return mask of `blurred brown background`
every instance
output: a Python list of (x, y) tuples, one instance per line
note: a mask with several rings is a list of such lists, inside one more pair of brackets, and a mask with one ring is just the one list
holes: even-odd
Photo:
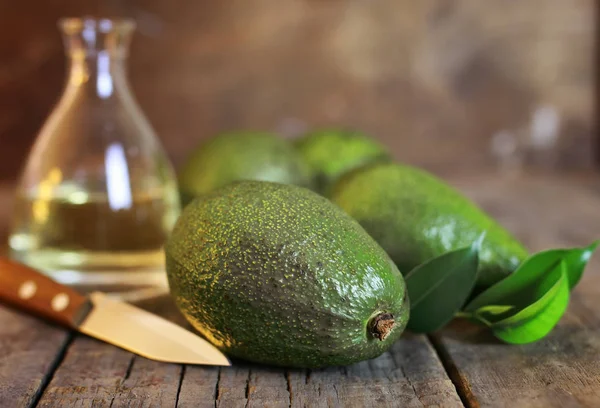
[(516, 149), (515, 140), (527, 146), (527, 130), (537, 109), (556, 114), (560, 122), (558, 143), (554, 144), (552, 166), (565, 170), (591, 168), (595, 138), (596, 40), (596, 3), (591, 0), (419, 0), (344, 1), (340, 0), (204, 0), (166, 1), (153, 0), (86, 2), (71, 0), (54, 1), (0, 0), (0, 180), (15, 179), (41, 124), (60, 95), (65, 78), (65, 60), (56, 22), (59, 17), (87, 14), (133, 16), (139, 23), (130, 58), (130, 78), (137, 98), (178, 166), (197, 141), (227, 129), (260, 129), (276, 131), (288, 137), (314, 127), (331, 126), (349, 127), (366, 131), (392, 147), (396, 158), (437, 171), (472, 171), (495, 166), (492, 145), (506, 153)]

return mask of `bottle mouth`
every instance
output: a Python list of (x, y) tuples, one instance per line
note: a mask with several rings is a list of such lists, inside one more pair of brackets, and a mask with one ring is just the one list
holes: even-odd
[(97, 18), (86, 16), (84, 17), (73, 17), (63, 18), (58, 21), (58, 25), (65, 34), (75, 34), (85, 32), (87, 31), (97, 33), (106, 33), (119, 32), (124, 34), (129, 33), (135, 30), (136, 24), (133, 19), (125, 18)]
[(100, 52), (109, 54), (114, 57), (126, 57), (130, 40), (136, 27), (136, 23), (133, 19), (125, 18), (97, 18), (85, 16), (80, 18), (75, 17), (71, 18), (61, 18), (58, 23), (59, 27), (62, 32), (66, 53), (72, 58), (78, 59), (98, 56)]

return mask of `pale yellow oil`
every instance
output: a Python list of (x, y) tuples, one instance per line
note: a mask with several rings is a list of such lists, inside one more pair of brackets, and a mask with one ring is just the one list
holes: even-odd
[(93, 281), (102, 281), (102, 276), (111, 276), (111, 284), (118, 283), (120, 275), (125, 281), (127, 273), (143, 276), (148, 273), (159, 273), (164, 270), (164, 243), (179, 214), (179, 206), (176, 187), (170, 186), (168, 190), (159, 189), (140, 192), (121, 197), (109, 197), (108, 193), (88, 192), (66, 185), (55, 189), (51, 195), (38, 190), (17, 193), (14, 210), (13, 227), (9, 242), (14, 257), (29, 265), (46, 272), (60, 281), (66, 281), (60, 277), (76, 275), (85, 283), (87, 274), (94, 275)]

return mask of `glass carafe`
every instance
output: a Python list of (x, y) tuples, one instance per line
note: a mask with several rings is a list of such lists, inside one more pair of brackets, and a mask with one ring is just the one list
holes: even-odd
[(59, 23), (69, 64), (67, 82), (61, 98), (43, 126), (30, 153), (17, 190), (12, 230), (9, 242), (13, 257), (41, 270), (62, 283), (94, 286), (115, 285), (152, 286), (164, 282), (164, 265), (163, 244), (179, 214), (180, 207), (174, 170), (153, 130), (134, 98), (126, 76), (128, 50), (135, 23), (129, 19), (62, 19)]

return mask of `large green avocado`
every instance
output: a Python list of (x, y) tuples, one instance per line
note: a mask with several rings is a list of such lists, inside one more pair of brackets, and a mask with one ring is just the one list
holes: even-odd
[(325, 198), (304, 188), (276, 183), (255, 181), (245, 181), (234, 183), (194, 200), (185, 208), (166, 245), (167, 270), (170, 289), (179, 308), (192, 325), (211, 342), (229, 355), (256, 362), (286, 367), (318, 367), (348, 364), (380, 355), (397, 340), (405, 328), (409, 315), (408, 300), (402, 275), (382, 248), (351, 218)]
[(332, 192), (331, 199), (365, 228), (369, 233), (388, 253), (403, 273), (407, 273), (419, 264), (448, 251), (471, 245), (482, 233), (486, 233), (480, 253), (480, 266), (476, 285), (478, 290), (488, 287), (510, 274), (528, 255), (526, 249), (506, 230), (460, 192), (428, 172), (410, 166), (391, 163), (373, 165), (348, 174), (337, 183)]
[(277, 182), (310, 187), (312, 182), (310, 169), (299, 154), (288, 141), (276, 135), (264, 132), (240, 131), (233, 131), (219, 134), (204, 142), (193, 150), (179, 173), (179, 186), (184, 206), (194, 198), (200, 196), (234, 181), (245, 180), (256, 180)]
[(314, 177), (313, 183), (317, 192), (325, 195), (338, 178), (344, 174), (359, 167), (375, 162), (391, 160), (391, 155), (385, 147), (374, 139), (362, 133), (354, 131), (330, 129), (323, 129), (310, 132), (295, 140), (294, 145), (306, 162), (311, 167)]

